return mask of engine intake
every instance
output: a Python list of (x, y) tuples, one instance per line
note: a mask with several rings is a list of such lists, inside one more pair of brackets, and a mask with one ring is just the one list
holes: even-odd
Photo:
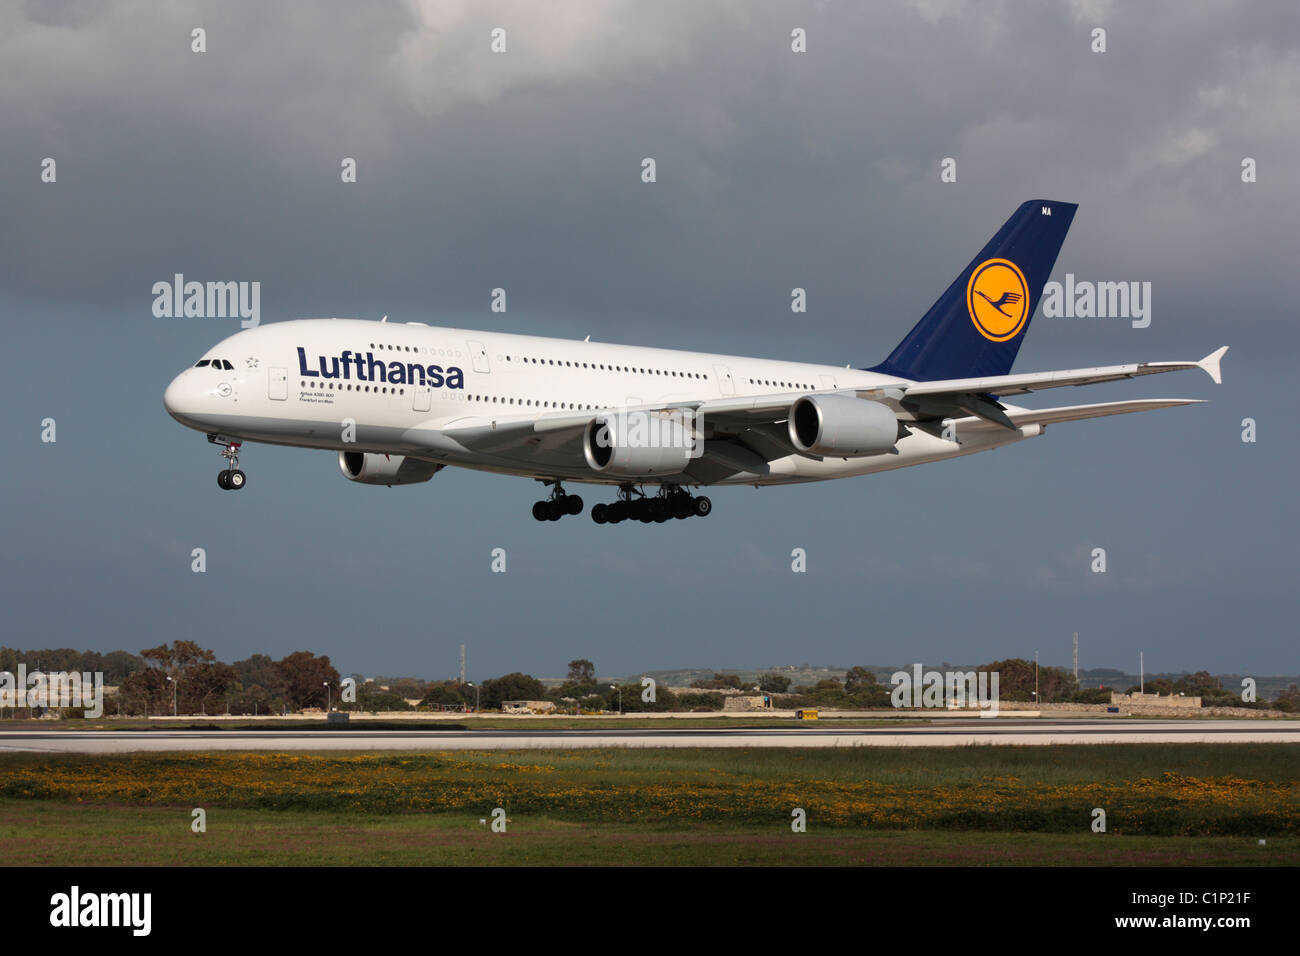
[(881, 403), (840, 394), (803, 396), (791, 408), (788, 420), (789, 441), (801, 452), (815, 456), (851, 458), (864, 457), (893, 451), (900, 433), (896, 417), (892, 409)]
[(349, 480), (367, 484), (392, 486), (419, 483), (430, 480), (445, 465), (417, 460), (403, 456), (356, 452), (339, 452), (339, 468)]

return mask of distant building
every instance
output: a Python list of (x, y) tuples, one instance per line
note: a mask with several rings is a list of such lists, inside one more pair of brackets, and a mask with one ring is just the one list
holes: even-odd
[(528, 713), (541, 714), (553, 712), (555, 708), (554, 702), (542, 700), (517, 700), (502, 702), (502, 714), (523, 714)]
[(772, 703), (770, 695), (753, 695), (743, 696), (737, 695), (727, 697), (723, 703), (723, 710), (748, 712), (772, 709)]

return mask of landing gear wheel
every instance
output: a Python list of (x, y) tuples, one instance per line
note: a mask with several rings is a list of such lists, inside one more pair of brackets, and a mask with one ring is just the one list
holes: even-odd
[(694, 499), (693, 503), (695, 515), (701, 517), (707, 516), (711, 513), (712, 507), (711, 500), (703, 495)]
[[(219, 472), (217, 482), (219, 487), (224, 490), (240, 490), (246, 484), (246, 476), (239, 468), (239, 453), (242, 443), (232, 441), (223, 445), (220, 455), (227, 460), (230, 467)], [(224, 439), (218, 440), (216, 435), (208, 435), (209, 441), (220, 444)]]
[(584, 503), (581, 497), (576, 495), (567, 495), (561, 500), (564, 504), (569, 515), (575, 516), (581, 514), (584, 506)]
[(599, 524), (603, 524), (607, 522), (607, 506), (603, 503), (597, 503), (591, 510), (591, 516), (594, 523)]
[(538, 522), (547, 520), (546, 512), (548, 503), (544, 501), (537, 501), (532, 507), (532, 515)]
[(550, 521), (558, 521), (565, 513), (565, 509), (561, 503), (554, 501), (546, 502), (546, 518)]

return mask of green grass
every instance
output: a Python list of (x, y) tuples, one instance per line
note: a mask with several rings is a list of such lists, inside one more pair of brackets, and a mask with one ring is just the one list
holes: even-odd
[(510, 817), (506, 833), (493, 833), (474, 816), (405, 814), (377, 817), (358, 814), (209, 809), (206, 833), (192, 833), (189, 808), (89, 806), (0, 799), (0, 865), (150, 866), (591, 865), (794, 865), (799, 866), (876, 865), (1106, 865), (1133, 866), (1232, 865), (1295, 866), (1300, 859), (1300, 837), (1269, 838), (1263, 848), (1251, 837), (1130, 837), (1106, 834), (1032, 834), (997, 832), (858, 831), (822, 830), (812, 823), (807, 833), (795, 834), (781, 821), (766, 827), (578, 823), (546, 817)]
[[(808, 749), (640, 749), (338, 753), (190, 753), (109, 755), (0, 754), (0, 863), (93, 861), (128, 863), (793, 863), (977, 863), (1238, 864), (1300, 861), (1300, 744), (1178, 745)], [(504, 806), (512, 822), (507, 834), (493, 834), (477, 822)], [(208, 812), (208, 834), (189, 833), (190, 809)], [(789, 832), (793, 807), (807, 811), (809, 833)], [(1106, 809), (1108, 833), (1090, 832), (1094, 807)]]

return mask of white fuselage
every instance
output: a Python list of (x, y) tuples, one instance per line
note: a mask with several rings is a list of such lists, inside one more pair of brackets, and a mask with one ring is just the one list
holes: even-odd
[[(592, 470), (582, 459), (539, 438), (487, 450), (466, 448), (442, 435), (444, 429), (524, 418), (572, 418), (575, 414), (646, 405), (664, 406), (725, 398), (878, 387), (904, 381), (864, 370), (774, 360), (363, 320), (319, 319), (276, 323), (238, 332), (207, 352), (199, 366), (184, 370), (167, 388), (164, 399), (169, 414), (190, 428), (242, 440), (333, 450), (398, 454), (449, 465), (541, 478), (600, 483), (621, 483)], [(975, 429), (958, 444), (918, 429), (898, 441), (897, 452), (850, 459), (815, 458), (797, 454), (771, 461), (761, 474), (742, 470), (708, 480), (682, 476), (682, 484), (781, 484), (865, 474), (982, 451), (1039, 434), (1038, 425), (1020, 429)]]

